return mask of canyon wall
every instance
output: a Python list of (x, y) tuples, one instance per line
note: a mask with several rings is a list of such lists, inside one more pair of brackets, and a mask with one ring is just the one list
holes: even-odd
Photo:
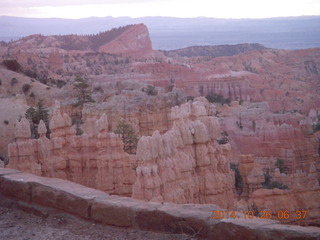
[[(227, 131), (233, 151), (233, 161), (238, 162), (241, 154), (254, 154), (257, 163), (261, 164), (264, 170), (269, 168), (271, 173), (275, 177), (276, 164), (278, 159), (284, 159), (284, 166), (289, 174), (301, 172), (308, 174), (311, 168), (319, 172), (320, 168), (320, 158), (318, 150), (319, 146), (319, 140), (311, 128), (313, 123), (310, 118), (298, 113), (287, 113), (275, 114), (270, 112), (269, 104), (265, 102), (259, 103), (247, 103), (242, 106), (236, 105), (224, 108), (222, 115), (221, 122), (223, 130)], [(291, 181), (290, 186), (296, 184)]]
[(125, 196), (131, 196), (132, 192), (132, 187), (135, 177), (132, 167), (134, 160), (128, 154), (123, 151), (123, 143), (117, 135), (108, 132), (108, 123), (106, 115), (102, 115), (100, 119), (96, 120), (88, 120), (89, 123), (87, 128), (87, 132), (78, 137), (75, 130), (71, 125), (71, 118), (66, 114), (61, 114), (59, 103), (56, 103), (52, 118), (50, 122), (50, 140), (46, 136), (47, 129), (42, 120), (38, 127), (40, 139), (30, 139), (31, 134), (28, 120), (24, 118), (19, 122), (16, 122), (15, 135), (16, 141), (8, 145), (8, 152), (10, 160), (8, 167), (25, 171), (42, 176), (67, 179), (80, 184), (114, 194)]
[(24, 118), (16, 124), (15, 134), (16, 142), (9, 144), (8, 148), (10, 160), (9, 167), (43, 176), (66, 179), (113, 194), (128, 196), (149, 201), (154, 201), (180, 203), (215, 203), (226, 208), (233, 208), (234, 172), (230, 170), (231, 150), (229, 143), (221, 144), (217, 143), (221, 136), (218, 119), (210, 115), (213, 111), (205, 98), (199, 98), (194, 103), (189, 102), (171, 109), (169, 120), (173, 122), (173, 128), (161, 135), (157, 130), (150, 136), (144, 136), (139, 140), (136, 156), (129, 155), (122, 151), (123, 144), (117, 135), (108, 132), (108, 121), (106, 115), (102, 115), (99, 120), (87, 119), (84, 125), (85, 134), (77, 137), (68, 114), (61, 114), (59, 103), (56, 104), (50, 124), (51, 134), (48, 140), (45, 135), (47, 129), (42, 121), (38, 128), (40, 139), (30, 139), (31, 134), (28, 121)]
[(149, 200), (150, 201), (160, 201), (178, 203), (213, 203), (225, 208), (233, 208), (233, 190), (234, 176), (233, 172), (230, 168), (231, 153), (231, 149), (228, 143), (220, 145), (217, 140), (222, 137), (220, 131), (220, 127), (217, 118), (208, 115), (208, 109), (209, 105), (206, 99), (201, 98), (194, 102), (188, 102), (179, 106), (172, 108), (170, 116), (173, 121), (173, 128), (161, 135), (158, 131), (155, 131), (152, 136), (143, 136), (138, 143), (137, 154), (138, 166), (136, 170), (137, 174), (137, 178), (133, 188), (133, 198)]

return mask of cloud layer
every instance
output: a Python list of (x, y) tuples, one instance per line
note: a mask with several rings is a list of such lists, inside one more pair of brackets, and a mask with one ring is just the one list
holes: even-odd
[(124, 16), (136, 17), (151, 16), (193, 17), (205, 16), (205, 17), (228, 18), (261, 18), (287, 16), (316, 15), (320, 15), (320, 0), (226, 0), (138, 0), (14, 0), (0, 0), (0, 15), (27, 17), (49, 17), (72, 18), (82, 18), (94, 16), (98, 17), (111, 16), (115, 17)]

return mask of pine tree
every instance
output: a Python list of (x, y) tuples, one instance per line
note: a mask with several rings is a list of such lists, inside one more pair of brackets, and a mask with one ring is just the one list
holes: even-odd
[(82, 108), (84, 103), (90, 102), (94, 102), (94, 101), (91, 96), (92, 93), (91, 92), (88, 88), (89, 88), (89, 85), (86, 79), (79, 77), (78, 77), (74, 80), (76, 81), (73, 88), (75, 89), (78, 100), (74, 105), (76, 107), (80, 106)]
[(38, 131), (37, 131), (40, 120), (43, 120), (47, 128), (47, 136), (48, 138), (50, 133), (49, 126), (49, 117), (48, 110), (44, 107), (43, 100), (43, 99), (39, 101), (36, 107), (36, 108), (31, 107), (26, 111), (25, 116), (28, 120), (29, 119), (32, 136), (35, 138), (39, 138)]
[(115, 131), (114, 130), (115, 133), (120, 135), (122, 142), (123, 140), (124, 145), (123, 150), (128, 153), (130, 154), (134, 154), (136, 151), (138, 141), (138, 137), (135, 132), (134, 128), (128, 123), (123, 120), (118, 123), (118, 124)]

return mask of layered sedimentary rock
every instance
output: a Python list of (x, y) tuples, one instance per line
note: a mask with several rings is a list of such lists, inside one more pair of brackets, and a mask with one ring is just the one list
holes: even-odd
[(138, 166), (136, 170), (137, 174), (137, 178), (133, 188), (133, 197), (139, 199), (143, 199), (151, 201), (162, 201), (178, 203), (215, 203), (222, 207), (229, 208), (233, 208), (233, 188), (234, 176), (232, 171), (229, 166), (231, 155), (230, 144), (219, 145), (217, 141), (221, 136), (219, 124), (217, 118), (208, 115), (207, 111), (208, 103), (205, 99), (199, 99), (199, 101), (185, 103), (179, 107), (172, 108), (171, 117), (174, 121), (173, 128), (161, 135), (157, 130), (152, 136), (144, 136), (138, 141), (137, 156)]
[(17, 119), (18, 118), (20, 113), (26, 111), (27, 107), (25, 99), (21, 96), (17, 96), (19, 97), (5, 98), (0, 98), (0, 113), (1, 111), (0, 118), (0, 153), (7, 155), (7, 145), (14, 140), (14, 132), (15, 128), (14, 127), (15, 119)]
[(102, 52), (112, 53), (119, 54), (137, 55), (150, 54), (152, 51), (152, 45), (151, 41), (147, 27), (143, 24), (140, 24), (131, 26), (125, 31), (114, 39), (106, 44), (99, 47), (99, 51)]
[[(222, 122), (223, 129), (227, 130), (233, 151), (233, 161), (238, 161), (239, 171), (243, 181), (243, 185), (242, 200), (236, 204), (239, 210), (246, 204), (250, 211), (253, 205), (258, 211), (271, 211), (275, 219), (296, 224), (314, 224), (319, 225), (319, 214), (320, 208), (319, 193), (320, 189), (319, 182), (319, 165), (320, 159), (318, 150), (319, 146), (319, 139), (312, 129), (312, 119), (297, 113), (293, 114), (272, 114), (267, 103), (254, 103), (241, 106), (232, 106), (227, 108)], [(288, 219), (278, 219), (278, 212), (282, 216), (280, 211), (285, 211), (288, 210), (291, 214)], [(304, 210), (308, 211), (305, 219), (296, 219), (297, 214), (296, 211)], [(238, 113), (234, 114), (235, 108)], [(288, 188), (283, 190), (277, 188)], [(272, 189), (262, 189), (265, 188), (274, 188)], [(249, 199), (248, 203), (245, 199)]]
[(255, 156), (250, 154), (248, 155), (241, 155), (239, 163), (239, 170), (241, 175), (243, 179), (243, 187), (244, 192), (241, 196), (246, 197), (250, 196), (256, 190), (262, 188), (262, 184), (265, 184), (265, 176), (267, 173), (271, 177), (270, 181), (274, 181), (279, 183), (292, 189), (298, 189), (302, 188), (309, 189), (319, 188), (318, 173), (314, 164), (310, 165), (310, 169), (307, 171), (298, 170), (294, 173), (281, 173), (279, 168), (275, 168), (273, 172), (266, 171), (260, 164), (255, 161)]
[[(273, 189), (260, 189), (254, 192), (251, 196), (252, 202), (258, 207), (260, 211), (270, 211), (274, 219), (279, 220), (282, 222), (298, 224), (302, 225), (306, 225), (310, 224), (319, 226), (320, 224), (319, 218), (320, 214), (320, 187), (308, 188), (310, 189), (303, 188), (299, 188), (287, 190)], [(286, 211), (286, 215), (282, 214)]]
[(119, 121), (124, 120), (132, 125), (138, 135), (152, 135), (153, 132), (157, 130), (162, 134), (171, 128), (173, 120), (169, 117), (171, 106), (178, 105), (185, 101), (185, 94), (179, 89), (173, 89), (169, 92), (166, 92), (164, 88), (157, 87), (144, 83), (136, 81), (123, 81), (121, 82), (117, 82), (107, 83), (103, 82), (95, 83), (93, 87), (102, 89), (103, 93), (99, 92), (95, 92), (93, 96), (96, 102), (95, 104), (85, 104), (82, 110), (82, 119), (85, 121), (90, 118), (98, 118), (105, 112), (108, 116), (109, 130), (111, 131), (115, 129), (119, 122)]
[(264, 176), (264, 172), (262, 167), (259, 163), (255, 162), (255, 156), (251, 154), (247, 155), (241, 155), (239, 161), (239, 170), (243, 180), (243, 190), (242, 197), (247, 197), (253, 192), (258, 189), (262, 188), (262, 183), (265, 181)]
[(10, 160), (9, 167), (43, 176), (66, 179), (113, 194), (127, 196), (131, 196), (131, 191), (135, 176), (132, 167), (132, 160), (128, 154), (123, 151), (123, 144), (119, 137), (112, 133), (108, 133), (108, 123), (106, 115), (102, 115), (100, 119), (91, 124), (92, 128), (88, 127), (87, 132), (78, 137), (75, 130), (72, 126), (70, 117), (66, 114), (61, 114), (59, 105), (57, 102), (50, 123), (50, 140), (46, 136), (46, 125), (41, 121), (38, 127), (40, 139), (30, 139), (31, 134), (29, 125), (29, 121), (24, 118), (19, 122), (17, 120), (15, 134), (16, 142), (9, 144), (8, 149)]
[[(320, 158), (318, 150), (320, 142), (312, 130), (312, 123), (309, 118), (298, 113), (292, 114), (287, 113), (281, 114), (274, 114), (270, 112), (268, 103), (249, 103), (243, 106), (231, 106), (224, 110), (224, 116), (222, 120), (223, 129), (227, 131), (233, 151), (233, 161), (236, 162), (240, 160), (239, 164), (241, 164), (241, 154), (253, 154), (255, 159), (255, 164), (260, 164), (265, 172), (269, 168), (271, 176), (290, 187), (294, 187), (298, 182), (304, 184), (306, 176), (311, 175), (316, 176), (319, 171), (319, 166)], [(288, 175), (292, 175), (292, 177), (281, 175), (276, 164), (279, 159), (283, 159), (283, 167)], [(317, 177), (315, 177), (313, 183), (316, 181)]]

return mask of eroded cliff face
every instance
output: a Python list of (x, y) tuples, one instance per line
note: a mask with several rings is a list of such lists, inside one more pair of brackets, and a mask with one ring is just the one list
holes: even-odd
[(320, 100), (318, 93), (320, 89), (319, 81), (320, 71), (320, 49), (309, 49), (292, 51), (258, 48), (254, 51), (245, 52), (234, 56), (208, 57), (203, 56), (195, 57), (167, 56), (160, 52), (153, 50), (148, 30), (144, 24), (136, 24), (112, 30), (92, 36), (79, 36), (75, 35), (57, 36), (50, 36), (32, 35), (1, 47), (0, 56), (3, 60), (8, 59), (17, 59), (23, 69), (37, 75), (40, 80), (53, 78), (68, 82), (75, 75), (85, 75), (95, 82), (108, 82), (134, 80), (142, 82), (148, 82), (165, 88), (173, 86), (185, 90), (189, 96), (204, 96), (208, 94), (220, 94), (227, 98), (238, 101), (267, 101), (272, 112), (299, 111), (306, 115), (313, 108), (319, 108)]
[(172, 121), (169, 117), (171, 106), (178, 105), (185, 101), (186, 98), (183, 91), (179, 89), (173, 89), (169, 92), (162, 88), (153, 86), (142, 82), (134, 81), (121, 81), (123, 82), (98, 83), (94, 84), (94, 88), (100, 87), (104, 93), (96, 92), (92, 95), (96, 102), (95, 104), (85, 104), (82, 110), (82, 119), (85, 120), (89, 118), (99, 118), (104, 113), (108, 115), (109, 130), (113, 132), (120, 120), (124, 120), (133, 126), (137, 134), (141, 136), (146, 135), (152, 135), (153, 132), (157, 130), (161, 133), (164, 133), (172, 127)]
[[(114, 194), (129, 196), (149, 201), (161, 201), (179, 203), (215, 203), (223, 207), (232, 209), (234, 205), (233, 200), (234, 173), (230, 170), (231, 150), (229, 143), (219, 145), (218, 141), (221, 137), (218, 119), (210, 115), (212, 109), (205, 98), (200, 98), (193, 103), (189, 102), (171, 109), (169, 118), (173, 123), (173, 128), (161, 135), (157, 130), (150, 136), (144, 136), (139, 140), (136, 157), (124, 153), (122, 149), (123, 145), (118, 136), (107, 132), (108, 124), (106, 115), (102, 115), (99, 120), (87, 119), (84, 129), (85, 133), (80, 136), (76, 136), (68, 114), (61, 114), (59, 103), (56, 105), (50, 124), (51, 134), (48, 140), (45, 135), (47, 129), (42, 121), (39, 125), (38, 130), (41, 137), (37, 139), (29, 139), (31, 134), (28, 120), (24, 119), (17, 123), (15, 132), (16, 142), (9, 144), (8, 148), (10, 160), (9, 167), (49, 177), (57, 177), (69, 180)], [(136, 173), (132, 170), (136, 166)]]
[(152, 45), (151, 41), (147, 27), (143, 24), (139, 24), (129, 28), (113, 40), (110, 42), (99, 47), (99, 51), (102, 52), (118, 54), (123, 54), (132, 56), (137, 55), (141, 56), (142, 55), (146, 55), (152, 53)]
[(78, 137), (75, 130), (71, 125), (71, 118), (66, 114), (61, 114), (59, 103), (56, 103), (52, 118), (50, 122), (50, 140), (46, 136), (46, 125), (41, 120), (38, 129), (40, 139), (30, 139), (31, 134), (29, 125), (29, 121), (24, 118), (19, 122), (16, 122), (15, 134), (16, 142), (9, 144), (8, 149), (10, 160), (8, 167), (32, 173), (43, 176), (67, 179), (83, 185), (101, 190), (111, 194), (115, 194), (123, 196), (131, 196), (132, 192), (132, 187), (135, 177), (132, 167), (133, 160), (128, 154), (123, 151), (123, 143), (117, 135), (108, 132), (108, 123), (106, 115), (102, 115), (100, 119), (94, 120), (88, 125), (87, 132)]
[[(271, 187), (270, 184), (266, 184), (266, 171), (256, 160), (255, 156), (251, 154), (249, 155), (240, 155), (239, 168), (243, 181), (243, 192), (241, 196), (241, 200), (236, 202), (236, 207), (238, 210), (253, 211), (263, 217), (278, 220), (282, 223), (286, 223), (304, 225), (312, 225), (319, 226), (320, 203), (320, 188), (318, 180), (317, 172), (313, 164), (308, 171), (299, 170), (294, 173), (280, 173), (279, 168), (276, 168), (272, 174), (270, 171), (270, 182), (277, 183), (278, 186), (271, 189), (267, 189), (264, 187)], [(286, 185), (288, 189), (278, 189)], [(266, 217), (266, 213), (271, 214)]]
[[(265, 183), (266, 169), (263, 169), (262, 165), (257, 162), (255, 156), (251, 154), (247, 155), (241, 155), (239, 162), (239, 170), (243, 180), (243, 192), (241, 196), (242, 200), (236, 203), (239, 210), (241, 210), (241, 203), (247, 205), (249, 210), (255, 210), (263, 214), (264, 212), (268, 211), (272, 214), (274, 219), (279, 220), (283, 223), (289, 223), (305, 225), (310, 224), (315, 225), (319, 225), (320, 201), (320, 188), (316, 169), (314, 164), (310, 165), (310, 169), (306, 171), (299, 170), (294, 173), (280, 173), (279, 168), (276, 168), (273, 173), (270, 171), (271, 181), (279, 183), (283, 186), (288, 186), (288, 189), (278, 189), (280, 188), (267, 189), (263, 188), (263, 185), (269, 185)], [(299, 217), (297, 211), (306, 211), (306, 216), (302, 218)], [(290, 217), (283, 218), (281, 211), (286, 211), (289, 213)]]
[(208, 103), (203, 97), (198, 101), (185, 103), (179, 107), (172, 108), (171, 113), (171, 117), (174, 121), (173, 128), (162, 135), (157, 131), (151, 136), (141, 138), (138, 143), (137, 154), (138, 166), (136, 170), (137, 174), (137, 178), (133, 188), (133, 198), (144, 199), (150, 201), (161, 201), (179, 203), (214, 203), (225, 208), (232, 208), (234, 204), (233, 201), (233, 188), (234, 176), (232, 171), (229, 166), (231, 158), (231, 149), (229, 144), (219, 145), (217, 141), (221, 136), (219, 123), (217, 118), (208, 115)]
[[(221, 115), (218, 108), (202, 97), (171, 108), (168, 118), (172, 123), (172, 128), (162, 133), (156, 131), (150, 136), (142, 136), (139, 141), (136, 155), (130, 156), (122, 151), (123, 144), (118, 136), (108, 132), (108, 121), (105, 113), (97, 120), (88, 118), (83, 126), (84, 135), (76, 136), (68, 114), (61, 114), (60, 105), (56, 104), (50, 124), (51, 139), (45, 138), (46, 128), (43, 122), (38, 125), (40, 139), (29, 139), (31, 134), (28, 121), (24, 118), (16, 124), (15, 132), (16, 142), (9, 144), (8, 150), (10, 159), (9, 167), (45, 176), (63, 178), (110, 193), (148, 201), (161, 202), (215, 204), (228, 210), (249, 210), (254, 206), (260, 211), (270, 210), (275, 219), (279, 210), (296, 211), (300, 209), (310, 212), (306, 219), (298, 224), (318, 224), (319, 202), (319, 193), (318, 170), (319, 158), (315, 151), (315, 137), (320, 137), (311, 131), (308, 119), (298, 117), (299, 121), (295, 117), (287, 119), (283, 116), (263, 115), (257, 118), (256, 126), (252, 126), (251, 116), (256, 116), (261, 109), (257, 108), (249, 114), (251, 108), (245, 107), (247, 114), (242, 119), (242, 128), (236, 123), (236, 119), (230, 117), (227, 113), (240, 109), (239, 105), (232, 105), (225, 109), (223, 118), (218, 119), (215, 115)], [(235, 191), (236, 175), (229, 165), (238, 158), (238, 168), (243, 181), (242, 195)], [(289, 189), (263, 189), (266, 179), (266, 169), (273, 180)], [(280, 169), (275, 164), (276, 158), (284, 157), (287, 173), (280, 173)], [(228, 137), (221, 131), (228, 125)], [(298, 151), (294, 151), (297, 145), (303, 147)], [(309, 151), (302, 156), (300, 151)], [(291, 149), (292, 155), (285, 155)], [(286, 222), (294, 223), (292, 219)], [(285, 204), (290, 201), (290, 205)]]
[[(303, 225), (309, 225), (320, 226), (320, 222), (319, 218), (320, 212), (320, 187), (307, 188), (301, 187), (288, 190), (272, 189), (260, 189), (254, 192), (251, 196), (251, 202), (255, 204), (260, 210), (265, 212), (270, 211), (274, 219), (279, 220), (283, 223), (289, 223)], [(282, 213), (286, 211), (288, 215), (284, 217)]]
[[(271, 173), (275, 174), (276, 165), (277, 159), (283, 159), (286, 168), (289, 174), (300, 172), (308, 173), (313, 166), (319, 171), (319, 167), (320, 157), (318, 152), (319, 144), (319, 140), (312, 130), (313, 119), (298, 113), (282, 113), (275, 114), (270, 111), (268, 103), (262, 102), (260, 103), (247, 103), (242, 106), (236, 105), (224, 108), (221, 119), (222, 126), (223, 130), (227, 131), (233, 151), (233, 159), (236, 163), (240, 158), (240, 154), (253, 154), (260, 165), (265, 169), (269, 168)], [(294, 184), (293, 182), (288, 185)]]
[(68, 76), (81, 75), (92, 75), (96, 76), (101, 74), (130, 73), (132, 70), (129, 64), (132, 58), (152, 58), (163, 55), (152, 49), (152, 44), (147, 27), (143, 24), (135, 24), (109, 30), (95, 35), (88, 35), (82, 36), (78, 35), (48, 36), (44, 36), (37, 34), (25, 37), (5, 46), (0, 47), (0, 60), (14, 59), (18, 61), (24, 71), (41, 81), (49, 81), (50, 78), (63, 80), (67, 80)]

